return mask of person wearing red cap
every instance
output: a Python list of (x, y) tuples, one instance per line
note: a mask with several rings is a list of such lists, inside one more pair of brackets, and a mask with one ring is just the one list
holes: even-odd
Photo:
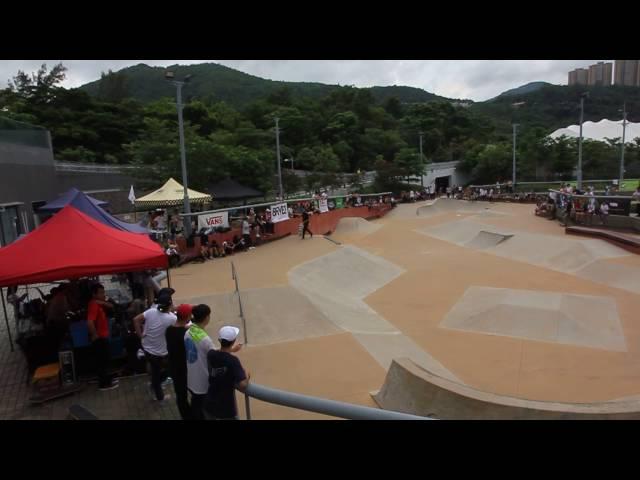
[(178, 409), (183, 420), (191, 420), (192, 416), (191, 407), (188, 399), (187, 382), (187, 372), (186, 355), (184, 341), (185, 334), (191, 322), (192, 312), (193, 306), (188, 304), (181, 304), (176, 308), (177, 320), (175, 325), (168, 327), (165, 333), (168, 354), (169, 370), (173, 383)]

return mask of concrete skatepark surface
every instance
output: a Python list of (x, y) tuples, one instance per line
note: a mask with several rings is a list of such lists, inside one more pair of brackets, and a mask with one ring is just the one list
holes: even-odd
[[(230, 258), (181, 267), (170, 272), (176, 300), (205, 302), (213, 305), (214, 315), (208, 330), (212, 336), (222, 323), (240, 324), (229, 261), (236, 263), (248, 327), (248, 344), (239, 354), (255, 382), (300, 393), (374, 406), (370, 393), (381, 388), (394, 359), (406, 357), (438, 377), (483, 392), (526, 400), (585, 404), (640, 397), (640, 275), (640, 259), (605, 242), (566, 235), (558, 224), (532, 215), (533, 205), (473, 203), (438, 200), (439, 212), (416, 214), (427, 202), (400, 205), (384, 217), (368, 224), (344, 222), (334, 233), (343, 245), (336, 245), (316, 235), (312, 240), (289, 237)], [(328, 418), (323, 416), (257, 402), (253, 418)], [(494, 295), (494, 304), (482, 311), (478, 297), (492, 289), (510, 290), (506, 300)], [(467, 316), (454, 316), (467, 308)]]

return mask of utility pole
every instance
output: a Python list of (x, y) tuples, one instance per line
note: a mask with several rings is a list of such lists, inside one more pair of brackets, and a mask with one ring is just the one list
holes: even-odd
[(627, 120), (626, 101), (623, 105), (623, 124), (622, 122), (623, 128), (622, 142), (621, 151), (620, 169), (619, 178), (619, 189), (622, 190), (622, 184), (624, 177), (624, 165), (625, 143), (625, 137)]
[(424, 174), (423, 155), (422, 142), (423, 138), (423, 134), (421, 131), (419, 134), (419, 144), (420, 156), (421, 176), (421, 186), (423, 190), (424, 188)]
[(165, 74), (165, 79), (177, 87), (177, 107), (179, 127), (180, 154), (181, 160), (182, 180), (184, 191), (184, 208), (185, 216), (183, 220), (184, 226), (184, 232), (187, 237), (191, 234), (192, 230), (191, 225), (191, 215), (190, 202), (188, 194), (188, 183), (184, 134), (183, 115), (182, 92), (182, 87), (189, 81), (192, 76), (188, 75), (181, 81), (175, 79), (175, 73), (168, 70)]
[(577, 183), (577, 189), (582, 191), (582, 181), (583, 177), (582, 172), (582, 151), (583, 129), (584, 107), (584, 97), (588, 96), (588, 92), (584, 92), (586, 93), (581, 94), (580, 103), (580, 128), (578, 150), (578, 160)]
[(513, 123), (513, 158), (512, 179), (512, 185), (514, 189), (516, 185), (516, 144), (517, 130), (518, 124)]
[(280, 149), (279, 136), (279, 118), (275, 117), (276, 128), (275, 126), (276, 137), (277, 161), (278, 170), (279, 188), (279, 192), (280, 200), (284, 200), (281, 169)]

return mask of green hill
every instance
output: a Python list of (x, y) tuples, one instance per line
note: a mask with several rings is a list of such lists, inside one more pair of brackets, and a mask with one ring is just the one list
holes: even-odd
[(510, 132), (512, 123), (517, 123), (527, 128), (539, 127), (550, 132), (569, 125), (579, 123), (580, 113), (580, 93), (589, 91), (589, 98), (585, 99), (584, 114), (584, 121), (598, 121), (604, 118), (614, 120), (623, 118), (620, 110), (626, 101), (629, 121), (640, 122), (640, 88), (615, 86), (604, 87), (565, 86), (546, 84), (533, 87), (529, 84), (522, 87), (508, 91), (493, 99), (483, 102), (475, 103), (469, 108), (473, 111), (491, 118), (500, 132)]
[[(125, 68), (115, 73), (126, 77), (126, 88), (128, 96), (143, 102), (147, 102), (175, 95), (175, 88), (164, 79), (165, 71), (170, 70), (175, 71), (177, 79), (192, 74), (191, 81), (183, 91), (186, 100), (193, 98), (208, 98), (218, 101), (224, 101), (233, 106), (241, 108), (249, 103), (286, 88), (295, 96), (304, 96), (318, 99), (327, 95), (340, 86), (317, 83), (273, 81), (251, 75), (214, 63), (208, 63), (185, 66), (153, 67), (143, 64)], [(381, 103), (394, 95), (403, 103), (418, 103), (439, 100), (451, 100), (414, 87), (396, 86), (372, 87), (371, 92), (376, 100)], [(84, 85), (79, 88), (94, 96), (98, 96), (101, 84), (105, 80), (101, 79)]]
[(537, 82), (531, 82), (516, 88), (508, 90), (500, 94), (499, 97), (510, 96), (516, 96), (529, 93), (538, 90), (543, 87), (551, 84), (544, 82), (539, 81)]

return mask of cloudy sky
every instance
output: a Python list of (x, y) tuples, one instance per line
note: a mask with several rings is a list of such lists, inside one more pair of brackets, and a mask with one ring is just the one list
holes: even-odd
[[(92, 60), (61, 60), (68, 67), (66, 87), (76, 87), (99, 78), (101, 71), (114, 70), (141, 63), (157, 66), (214, 62), (263, 78), (285, 81), (303, 81), (364, 87), (371, 86), (404, 85), (418, 87), (439, 95), (452, 98), (464, 98), (480, 101), (495, 97), (504, 91), (534, 81), (544, 81), (556, 84), (567, 84), (567, 71), (592, 64), (597, 60), (440, 60), (432, 61), (410, 60)], [(60, 60), (0, 60), (0, 88), (6, 86), (8, 80), (20, 70), (34, 72), (44, 62), (50, 67)]]

